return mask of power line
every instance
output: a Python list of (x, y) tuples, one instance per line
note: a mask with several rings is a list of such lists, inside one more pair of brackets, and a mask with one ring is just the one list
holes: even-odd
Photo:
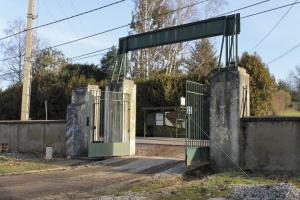
[(269, 62), (267, 63), (270, 64), (284, 57), (292, 52), (296, 49), (300, 47), (300, 43), (296, 44), (298, 45), (293, 46), (293, 47), (282, 54)]
[(249, 8), (262, 4), (266, 3), (267, 2), (272, 1), (270, 0), (266, 0), (262, 1), (248, 5), (234, 10), (223, 13), (222, 14), (217, 16), (218, 17), (232, 13), (243, 10)]
[(252, 51), (262, 44), (271, 34), (279, 25), (288, 14), (294, 6), (295, 4), (298, 0), (295, 0), (295, 1), (284, 14), (279, 20), (266, 35), (249, 51)]
[[(91, 54), (93, 54), (105, 51), (107, 51), (113, 48), (114, 47), (118, 47), (114, 45), (115, 46), (113, 46), (90, 52), (75, 56), (70, 58), (66, 58), (66, 60), (69, 60), (74, 61), (88, 58), (98, 56), (106, 54), (104, 53), (93, 55)], [(14, 72), (7, 72), (1, 71), (5, 73), (0, 74), (0, 78), (1, 77), (9, 75), (14, 74)], [(66, 61), (65, 60), (61, 60), (59, 61), (48, 63), (51, 64), (57, 64), (61, 63)]]
[(296, 2), (296, 3), (285, 4), (285, 5), (280, 6), (270, 9), (262, 11), (252, 14), (241, 17), (241, 19), (243, 19), (251, 17), (262, 14), (266, 13), (280, 9), (287, 7), (288, 7), (294, 4), (295, 5), (300, 3), (300, 2)]
[[(52, 46), (46, 48), (41, 50), (36, 51), (34, 52), (42, 51), (42, 50), (54, 48), (62, 46), (76, 42), (83, 40), (100, 35), (117, 30), (123, 28), (124, 28), (131, 25), (133, 23), (129, 23), (124, 25), (110, 29), (97, 33), (93, 34), (83, 37), (77, 39), (62, 43)], [(168, 12), (158, 15), (159, 16), (163, 16), (168, 14), (194, 6), (208, 1), (210, 0), (206, 0), (198, 2), (197, 2), (193, 4), (188, 5), (174, 10), (172, 10)], [(134, 24), (149, 20), (152, 18), (147, 18), (134, 22)], [(16, 56), (14, 57), (12, 57), (1, 59), (0, 62), (16, 58)]]
[[(69, 0), (73, 9), (75, 12), (76, 14), (78, 11), (73, 1), (74, 0)], [(84, 33), (86, 33), (85, 28), (83, 24), (81, 19), (79, 17), (78, 19), (79, 23)]]
[[(56, 20), (54, 16), (48, 7), (46, 3), (47, 2), (45, 2), (42, 0), (41, 2), (43, 6), (44, 6), (46, 10), (48, 15), (50, 16), (50, 19), (51, 17), (54, 22)], [(59, 30), (61, 33), (62, 35), (64, 32), (61, 27), (60, 25), (62, 24), (56, 24), (59, 29)]]
[[(62, 43), (52, 46), (46, 48), (38, 51), (42, 51), (42, 50), (54, 48), (62, 46), (76, 42), (93, 37), (100, 35), (117, 30), (131, 25), (132, 23), (129, 23), (124, 25), (110, 29), (97, 33), (83, 37), (77, 39)], [(242, 17), (241, 18), (241, 19), (251, 17), (257, 15), (263, 14), (267, 12), (269, 12), (287, 7), (288, 6), (292, 5), (293, 4), (288, 4), (286, 5), (280, 6), (275, 8), (263, 11), (249, 15)], [(166, 13), (164, 13), (158, 16), (161, 16), (165, 15), (190, 7), (209, 1), (210, 0), (206, 0), (204, 1), (196, 2), (196, 3), (185, 6), (178, 9), (173, 10)], [(251, 7), (270, 1), (271, 0), (267, 0), (263, 1), (256, 3), (240, 8), (221, 14), (223, 15), (234, 12), (236, 11), (245, 9)], [(145, 21), (152, 19), (150, 18), (146, 18), (133, 23), (139, 23)], [(0, 62), (12, 59), (17, 57), (11, 57), (9, 58), (1, 59)], [(294, 4), (296, 4), (300, 3), (300, 2), (298, 2)]]
[(75, 59), (71, 59), (72, 61), (76, 61), (80, 60), (94, 57), (103, 55), (106, 53), (102, 53), (100, 54), (92, 55), (84, 57), (82, 57)]
[[(62, 15), (62, 17), (64, 17), (65, 19), (66, 14), (65, 16), (66, 13), (63, 7), (60, 3), (60, 0), (55, 0), (56, 4), (57, 4), (60, 11)], [(76, 32), (73, 30), (75, 30), (73, 26), (69, 20), (66, 21), (70, 28), (72, 33), (75, 35), (76, 35)]]
[(118, 47), (116, 46), (112, 46), (110, 47), (98, 50), (91, 52), (90, 52), (83, 54), (70, 58), (70, 59), (74, 59), (79, 58), (85, 56), (86, 56), (97, 53), (109, 50), (114, 47)]
[[(47, 26), (64, 21), (77, 17), (93, 12), (109, 7), (120, 3), (125, 1), (127, 0), (121, 0), (114, 2), (97, 8), (80, 13), (69, 17), (67, 17), (54, 21), (44, 24), (34, 27), (31, 28), (30, 30), (31, 30)], [(28, 31), (28, 29), (25, 29), (25, 30), (9, 35), (2, 38), (0, 38), (0, 41), (14, 36)]]

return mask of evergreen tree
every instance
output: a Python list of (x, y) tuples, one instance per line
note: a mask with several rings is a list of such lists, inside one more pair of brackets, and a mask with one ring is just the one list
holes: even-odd
[(195, 75), (202, 79), (207, 79), (208, 75), (210, 74), (211, 70), (217, 66), (217, 58), (215, 54), (215, 51), (213, 46), (208, 39), (204, 39), (197, 41), (191, 51), (191, 55), (186, 61), (186, 68), (188, 73), (194, 75)]
[(107, 74), (109, 78), (110, 77), (111, 77), (113, 72), (113, 68), (116, 60), (117, 53), (117, 49), (114, 45), (101, 59), (100, 64), (101, 62), (101, 71)]
[(250, 111), (251, 115), (256, 116), (260, 116), (267, 115), (271, 114), (272, 106), (272, 98), (275, 92), (276, 84), (275, 86), (275, 81), (274, 77), (270, 74), (268, 69), (266, 65), (262, 61), (259, 55), (255, 53), (252, 55), (246, 52), (242, 56), (239, 65), (247, 70), (250, 76)]

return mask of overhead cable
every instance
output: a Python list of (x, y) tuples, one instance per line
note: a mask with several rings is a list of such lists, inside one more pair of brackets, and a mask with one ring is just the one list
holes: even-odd
[(28, 30), (32, 30), (47, 26), (54, 24), (71, 19), (77, 17), (93, 12), (109, 7), (120, 3), (125, 1), (127, 0), (120, 0), (115, 2), (114, 2), (100, 7), (83, 12), (78, 14), (67, 17), (60, 19), (47, 23), (34, 27), (33, 27), (30, 29), (26, 29), (24, 30), (10, 35), (0, 38), (0, 41), (14, 36), (28, 31)]

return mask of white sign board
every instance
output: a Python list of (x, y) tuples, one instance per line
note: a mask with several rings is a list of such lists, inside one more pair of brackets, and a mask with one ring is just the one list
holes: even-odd
[(180, 105), (183, 106), (185, 106), (186, 105), (186, 101), (185, 97), (181, 97), (180, 101)]
[(164, 114), (162, 113), (156, 113), (156, 126), (161, 126), (165, 125), (163, 124), (164, 120)]

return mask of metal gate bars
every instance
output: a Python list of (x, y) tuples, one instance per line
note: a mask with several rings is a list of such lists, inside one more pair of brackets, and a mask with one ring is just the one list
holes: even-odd
[(209, 108), (210, 108), (209, 103), (209, 86), (190, 81), (186, 81), (186, 110), (187, 114), (186, 125), (186, 165), (197, 165), (202, 163), (208, 161), (209, 155), (209, 119), (210, 115)]
[(119, 92), (105, 91), (99, 96), (95, 96), (94, 101), (92, 105), (93, 109), (92, 114), (92, 133), (91, 142), (89, 146), (89, 157), (110, 156), (116, 156), (129, 155), (130, 147), (129, 143), (130, 137), (129, 138), (130, 126), (130, 94)]

